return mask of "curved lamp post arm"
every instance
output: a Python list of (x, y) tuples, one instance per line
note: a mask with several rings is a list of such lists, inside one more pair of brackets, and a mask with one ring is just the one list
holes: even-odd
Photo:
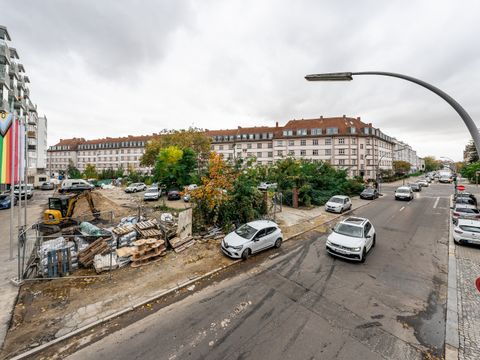
[(353, 76), (358, 75), (376, 75), (393, 77), (403, 79), (417, 84), (433, 92), (439, 96), (452, 106), (462, 119), (467, 127), (473, 139), (477, 151), (480, 155), (480, 134), (476, 125), (472, 119), (462, 106), (459, 103), (446, 93), (438, 88), (424, 81), (405, 75), (396, 73), (376, 71), (367, 71), (365, 72), (354, 72), (332, 73), (308, 75), (305, 78), (310, 81), (346, 81), (353, 80)]

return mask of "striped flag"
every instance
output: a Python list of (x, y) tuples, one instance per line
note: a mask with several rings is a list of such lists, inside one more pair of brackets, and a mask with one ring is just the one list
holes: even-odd
[[(15, 166), (14, 173), (14, 182), (18, 182), (19, 178), (18, 175), (19, 157), (19, 145), (20, 141), (19, 132), (19, 124), (18, 119), (13, 120), (13, 115), (11, 114), (3, 115), (7, 113), (2, 113), (0, 116), (0, 184), (10, 184), (12, 179), (12, 160)], [(15, 142), (15, 158), (12, 157), (12, 143)], [(13, 138), (13, 128), (15, 128), (15, 138)]]

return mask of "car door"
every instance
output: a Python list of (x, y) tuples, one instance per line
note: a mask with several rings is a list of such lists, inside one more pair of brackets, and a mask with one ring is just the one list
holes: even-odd
[(266, 247), (265, 243), (267, 238), (266, 233), (266, 227), (265, 229), (259, 230), (253, 238), (252, 241), (252, 253), (258, 252), (259, 251)]
[(266, 237), (267, 247), (269, 247), (273, 246), (276, 240), (276, 227), (268, 227), (266, 231)]
[(346, 198), (345, 201), (345, 210), (346, 210), (350, 209), (351, 205), (351, 202), (349, 198)]
[(366, 241), (366, 245), (367, 251), (370, 250), (371, 247), (373, 242), (373, 232), (371, 223), (367, 221), (364, 228), (364, 236)]

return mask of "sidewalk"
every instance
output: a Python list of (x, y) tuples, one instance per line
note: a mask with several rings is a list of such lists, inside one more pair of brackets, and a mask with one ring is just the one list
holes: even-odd
[[(198, 278), (219, 268), (233, 265), (235, 262), (222, 254), (219, 244), (220, 240), (200, 241), (180, 254), (170, 252), (159, 261), (139, 268), (126, 267), (115, 271), (102, 277), (74, 279), (67, 278), (49, 281), (28, 282), (22, 286), (14, 312), (11, 326), (6, 337), (2, 356), (10, 357), (73, 332), (97, 322), (108, 316), (127, 309), (132, 309), (137, 305), (191, 280)], [(280, 215), (285, 223), (281, 226), (286, 240), (342, 215), (325, 213), (322, 207), (309, 210), (284, 208)], [(352, 200), (354, 209), (372, 202), (356, 198)], [(82, 271), (78, 271), (75, 275), (82, 275)]]

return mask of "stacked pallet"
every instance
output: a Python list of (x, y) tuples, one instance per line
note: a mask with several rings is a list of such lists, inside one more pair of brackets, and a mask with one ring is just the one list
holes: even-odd
[(154, 238), (149, 238), (138, 240), (133, 242), (133, 245), (137, 247), (132, 256), (132, 267), (138, 267), (147, 264), (151, 263), (160, 259), (160, 257), (164, 256), (166, 253), (165, 241)]
[(191, 237), (183, 238), (183, 239), (179, 237), (175, 237), (173, 238), (168, 240), (170, 245), (174, 250), (177, 253), (181, 252), (195, 244), (195, 240)]
[(119, 226), (113, 229), (112, 230), (113, 233), (119, 236), (122, 236), (132, 232), (134, 230), (134, 226), (132, 225), (125, 225), (123, 226)]
[(111, 252), (111, 248), (107, 241), (108, 239), (99, 238), (83, 250), (78, 254), (78, 260), (81, 265), (85, 267), (90, 267), (93, 263), (95, 255), (99, 254), (104, 255)]
[(158, 225), (156, 220), (152, 220), (148, 220), (136, 223), (135, 226), (136, 231), (140, 234), (141, 237), (146, 238), (158, 238), (162, 236), (162, 231), (158, 229)]

